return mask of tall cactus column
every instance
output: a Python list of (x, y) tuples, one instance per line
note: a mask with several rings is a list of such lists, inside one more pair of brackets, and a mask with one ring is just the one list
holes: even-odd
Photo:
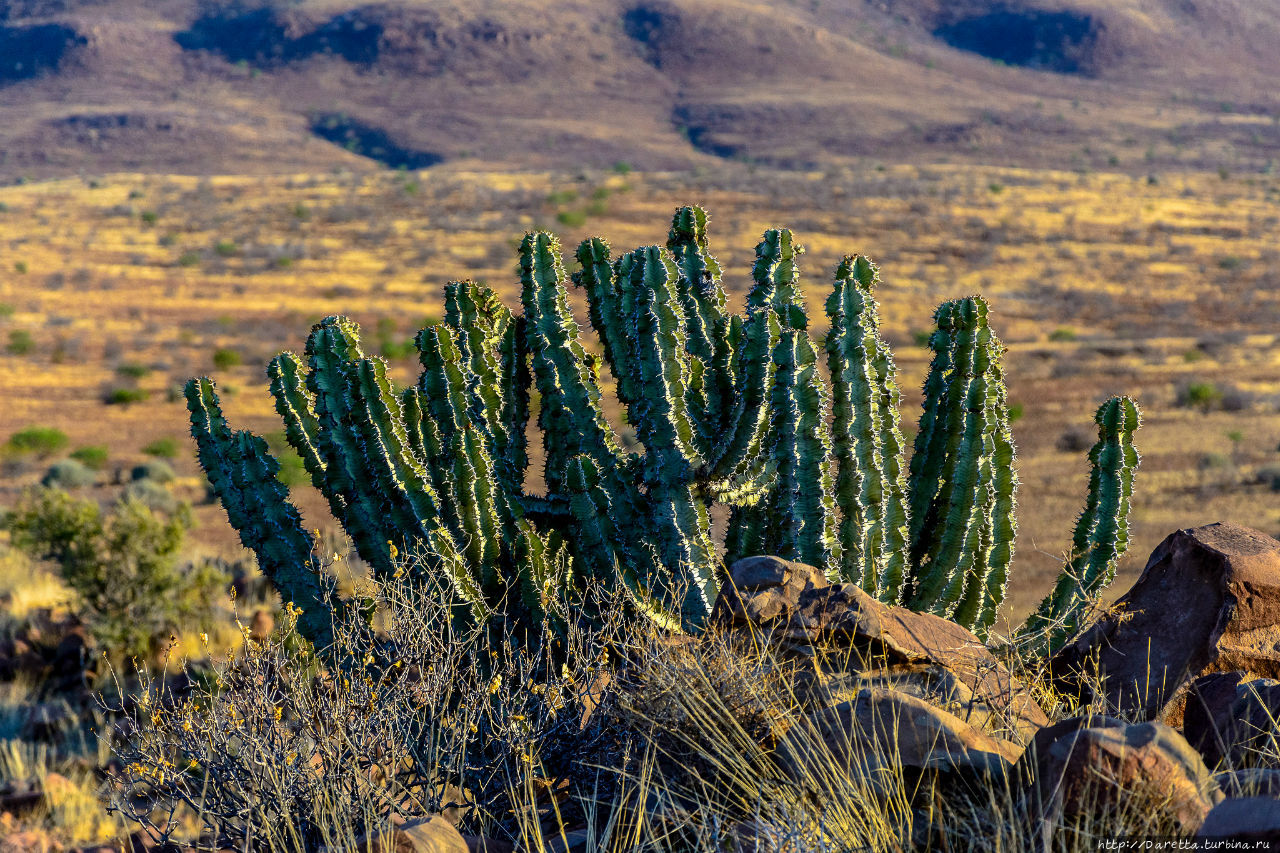
[(775, 315), (780, 336), (772, 351), (773, 382), (768, 401), (768, 433), (762, 448), (763, 459), (775, 478), (765, 498), (756, 506), (734, 508), (726, 547), (730, 558), (768, 553), (805, 562), (831, 572), (838, 557), (834, 526), (834, 490), (828, 461), (832, 443), (826, 423), (827, 389), (817, 370), (817, 355), (807, 332), (808, 320), (800, 291), (798, 258), (802, 251), (787, 228), (767, 231), (757, 249), (753, 271), (754, 285), (748, 297), (749, 322), (756, 321), (763, 311)]
[(837, 465), (836, 502), (841, 514), (839, 529), (841, 578), (888, 602), (899, 601), (907, 563), (908, 521), (896, 367), (879, 331), (879, 318), (873, 294), (878, 272), (866, 257), (845, 257), (835, 273), (835, 287), (825, 307), (832, 324), (826, 342), (833, 392), (833, 427)]
[(937, 328), (929, 342), (934, 354), (924, 391), (924, 407), (909, 478), (911, 581), (908, 592), (909, 607), (952, 618), (982, 635), (994, 619), (994, 604), (1003, 598), (1014, 534), (1013, 509), (1016, 482), (1001, 361), (1002, 347), (988, 326), (988, 305), (982, 298), (972, 297), (944, 303), (936, 314)]
[(1088, 496), (1075, 528), (1070, 559), (1060, 574), (1053, 589), (1019, 630), (1019, 635), (1041, 639), (1042, 650), (1052, 653), (1077, 631), (1085, 610), (1093, 598), (1113, 581), (1118, 563), (1129, 545), (1129, 513), (1134, 479), (1140, 458), (1132, 439), (1141, 422), (1140, 410), (1130, 397), (1114, 397), (1103, 403), (1094, 416), (1100, 437), (1089, 453), (1091, 468)]

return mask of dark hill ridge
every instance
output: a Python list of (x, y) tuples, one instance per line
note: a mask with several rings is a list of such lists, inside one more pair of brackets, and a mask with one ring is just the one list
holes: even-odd
[(1280, 153), (1280, 95), (1272, 84), (1280, 75), (1280, 3), (1273, 0), (792, 0), (421, 0), (410, 2), (197, 3), (190, 0), (22, 0), (0, 4), (0, 179), (122, 169), (188, 172), (231, 172), (460, 163), (526, 167), (606, 166), (621, 160), (642, 168), (682, 168), (726, 156), (785, 166), (812, 166), (859, 158), (1132, 168), (1258, 168)]

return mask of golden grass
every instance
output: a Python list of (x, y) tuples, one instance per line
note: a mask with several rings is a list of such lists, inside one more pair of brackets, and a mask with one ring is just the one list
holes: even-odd
[[(347, 313), (362, 323), (370, 351), (406, 342), (423, 321), (440, 315), (443, 282), (457, 278), (484, 279), (515, 304), (514, 242), (526, 228), (547, 227), (560, 233), (568, 252), (586, 234), (603, 233), (616, 248), (662, 241), (674, 206), (694, 201), (713, 212), (712, 247), (724, 266), (732, 301), (740, 307), (753, 248), (765, 226), (790, 225), (807, 247), (808, 306), (820, 335), (827, 277), (842, 253), (863, 251), (881, 263), (884, 330), (894, 344), (907, 396), (904, 422), (913, 425), (927, 354), (914, 340), (941, 299), (982, 291), (993, 303), (994, 326), (1007, 344), (1011, 399), (1025, 414), (1013, 427), (1020, 452), (1020, 537), (1009, 607), (1018, 614), (1032, 607), (1054, 573), (1082, 500), (1087, 468), (1083, 452), (1056, 449), (1067, 429), (1089, 430), (1093, 409), (1108, 393), (1134, 393), (1145, 409), (1132, 548), (1117, 586), (1133, 576), (1157, 541), (1173, 529), (1227, 518), (1267, 530), (1280, 529), (1280, 496), (1248, 483), (1258, 469), (1280, 462), (1280, 338), (1280, 288), (1276, 288), (1279, 183), (1275, 177), (1166, 174), (1153, 183), (1131, 176), (957, 166), (902, 166), (789, 173), (727, 165), (699, 173), (489, 173), (445, 172), (190, 178), (123, 174), (95, 181), (64, 180), (0, 188), (0, 243), (7, 246), (0, 293), (0, 349), (19, 331), (32, 335), (32, 352), (0, 355), (0, 437), (31, 424), (58, 426), (77, 444), (108, 444), (114, 466), (139, 462), (141, 447), (157, 438), (186, 434), (186, 410), (173, 390), (194, 373), (216, 374), (232, 422), (267, 432), (281, 429), (263, 385), (262, 363), (282, 348), (300, 349), (311, 323), (328, 313)], [(1195, 381), (1240, 388), (1239, 410), (1204, 413), (1176, 405), (1178, 384)], [(234, 541), (217, 507), (203, 506), (197, 541), (225, 549)], [(45, 462), (0, 480), (0, 504), (39, 476)], [(177, 462), (184, 496), (201, 497), (201, 482), (188, 450)], [(149, 393), (146, 402), (103, 406), (106, 391), (135, 385)], [(297, 496), (312, 527), (327, 523), (322, 502), (304, 488)], [(417, 374), (413, 357), (397, 356), (392, 372), (402, 382)], [(213, 353), (235, 349), (244, 364), (215, 370)], [(148, 365), (148, 374), (133, 380), (115, 371), (123, 362)]]

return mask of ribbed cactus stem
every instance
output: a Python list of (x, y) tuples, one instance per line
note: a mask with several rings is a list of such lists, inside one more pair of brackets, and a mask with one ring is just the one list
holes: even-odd
[(826, 343), (833, 391), (833, 426), (837, 467), (836, 502), (842, 514), (839, 529), (841, 579), (860, 585), (865, 590), (895, 604), (900, 595), (907, 559), (907, 518), (896, 370), (887, 346), (879, 334), (879, 317), (872, 292), (877, 280), (877, 270), (865, 257), (846, 257), (836, 271), (835, 287), (826, 305), (831, 327)]
[(999, 602), (990, 592), (1002, 589), (1012, 551), (1014, 486), (1012, 442), (1009, 438), (1006, 392), (1001, 367), (1002, 347), (989, 328), (987, 303), (973, 296), (943, 305), (937, 313), (938, 328), (930, 340), (935, 354), (925, 386), (925, 399), (910, 481), (912, 573), (908, 606), (949, 617), (965, 626), (984, 632)]
[(543, 431), (546, 456), (544, 479), (551, 493), (562, 494), (568, 461), (583, 452), (592, 458), (603, 471), (613, 471), (621, 455), (602, 409), (601, 393), (579, 338), (578, 327), (570, 313), (558, 239), (544, 232), (527, 234), (520, 247), (520, 265), (528, 350), (530, 355), (534, 380), (541, 398), (539, 425)]
[(484, 432), (484, 441), (493, 456), (495, 473), (505, 491), (515, 493), (522, 488), (527, 462), (527, 438), (525, 433), (529, 415), (528, 381), (524, 330), (493, 290), (468, 281), (446, 284), (446, 325), (456, 331), (459, 354), (468, 369), (468, 385), (472, 398), (467, 409), (472, 423)]
[(682, 207), (675, 213), (666, 246), (674, 258), (680, 273), (679, 296), (685, 312), (687, 329), (687, 351), (690, 357), (690, 381), (686, 391), (691, 415), (697, 428), (700, 452), (708, 456), (728, 425), (734, 402), (734, 389), (732, 323), (727, 308), (727, 297), (721, 285), (721, 267), (709, 252), (707, 234), (708, 216), (701, 207)]
[(826, 423), (827, 390), (817, 370), (817, 355), (806, 331), (808, 324), (800, 289), (798, 257), (802, 252), (787, 229), (768, 230), (758, 247), (753, 273), (755, 284), (747, 299), (753, 322), (765, 311), (776, 316), (780, 332), (772, 351), (773, 381), (768, 400), (769, 424), (761, 448), (766, 465), (775, 474), (766, 498), (757, 506), (736, 509), (731, 518), (727, 548), (730, 559), (761, 554), (774, 554), (831, 570), (836, 554), (833, 487), (828, 459), (832, 445)]
[(185, 392), (200, 463), (243, 545), (256, 554), (260, 568), (285, 601), (299, 607), (298, 631), (320, 649), (329, 648), (333, 639), (333, 622), (343, 605), (336, 600), (315, 562), (313, 537), (303, 526), (299, 512), (287, 499), (288, 489), (278, 480), (279, 466), (262, 439), (245, 432), (230, 432), (222, 412), (213, 381), (205, 377), (188, 381)]
[(1019, 630), (1019, 635), (1039, 637), (1047, 632), (1043, 646), (1050, 654), (1076, 632), (1086, 609), (1094, 598), (1113, 581), (1118, 563), (1129, 545), (1129, 515), (1134, 479), (1140, 458), (1132, 439), (1141, 422), (1140, 410), (1130, 397), (1114, 397), (1102, 404), (1095, 416), (1099, 437), (1088, 456), (1091, 466), (1088, 496), (1074, 531), (1071, 556), (1050, 593)]

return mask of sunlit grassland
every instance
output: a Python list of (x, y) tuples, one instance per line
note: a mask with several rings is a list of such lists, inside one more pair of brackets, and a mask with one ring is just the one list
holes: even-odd
[[(347, 313), (363, 324), (367, 350), (388, 355), (402, 382), (416, 373), (410, 340), (421, 324), (441, 315), (442, 284), (454, 278), (484, 279), (514, 305), (519, 300), (514, 248), (524, 230), (548, 227), (561, 235), (568, 253), (584, 235), (601, 233), (618, 249), (664, 241), (671, 212), (678, 204), (701, 203), (713, 213), (712, 240), (736, 307), (741, 307), (754, 245), (765, 227), (789, 226), (809, 251), (803, 265), (814, 333), (826, 330), (822, 310), (831, 271), (842, 254), (861, 251), (881, 264), (883, 325), (902, 369), (910, 425), (928, 355), (920, 342), (939, 300), (979, 292), (992, 299), (994, 327), (1007, 343), (1011, 399), (1023, 416), (1013, 425), (1021, 452), (1020, 539), (1011, 604), (1016, 611), (1029, 607), (1066, 546), (1088, 473), (1083, 450), (1062, 441), (1070, 428), (1089, 434), (1091, 413), (1106, 394), (1134, 393), (1145, 409), (1133, 548), (1123, 571), (1136, 572), (1155, 543), (1173, 529), (1226, 518), (1272, 531), (1280, 530), (1280, 493), (1252, 483), (1260, 469), (1280, 464), (1280, 181), (1270, 175), (1164, 174), (1158, 176), (987, 169), (960, 166), (894, 167), (784, 174), (730, 165), (701, 173), (480, 174), (451, 171), (207, 178), (119, 175), (0, 188), (0, 440), (26, 425), (58, 426), (78, 445), (106, 444), (114, 467), (139, 461), (141, 448), (157, 438), (186, 434), (185, 408), (176, 390), (190, 374), (213, 373), (234, 423), (273, 432), (280, 428), (263, 385), (262, 366), (280, 348), (300, 349), (311, 324), (328, 313)], [(198, 540), (230, 550), (234, 539), (216, 507), (205, 505)], [(44, 461), (8, 467), (0, 502), (40, 476)], [(186, 443), (175, 464), (190, 497), (202, 492)], [(1179, 404), (1179, 390), (1195, 383), (1212, 391), (1199, 405)], [(304, 489), (298, 496), (311, 522), (325, 524), (318, 501)], [(104, 403), (122, 388), (137, 402)]]

